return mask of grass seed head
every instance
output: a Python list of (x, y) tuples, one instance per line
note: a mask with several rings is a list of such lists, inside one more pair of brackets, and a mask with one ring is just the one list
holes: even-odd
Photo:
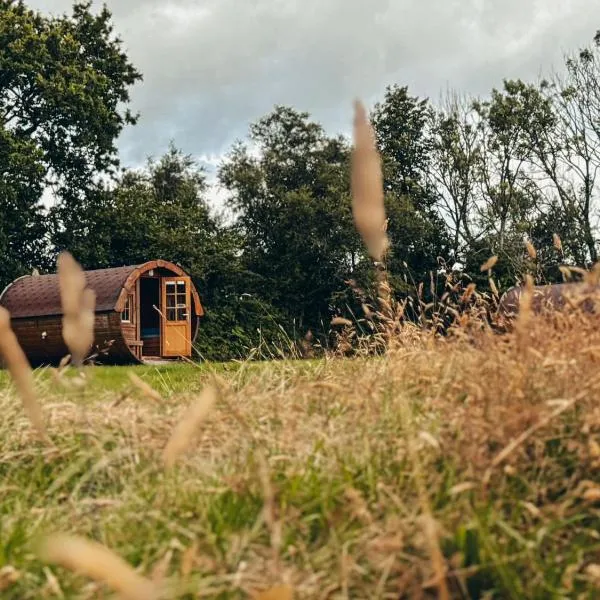
[(86, 279), (82, 268), (68, 252), (62, 252), (59, 256), (57, 262), (61, 300), (63, 311), (63, 338), (73, 358), (73, 362), (78, 365), (82, 362), (93, 343), (94, 337), (94, 329), (96, 296), (94, 291), (86, 287)]
[(128, 563), (101, 544), (78, 537), (62, 534), (55, 534), (48, 537), (42, 544), (38, 551), (40, 558), (46, 562), (60, 565), (70, 570), (106, 584), (113, 590), (119, 593), (125, 600), (159, 600), (158, 592), (152, 582), (138, 574)]
[(10, 322), (10, 313), (4, 308), (0, 306), (0, 356), (5, 362), (27, 414), (41, 439), (47, 439), (41, 409), (36, 396), (32, 369), (12, 329)]
[(553, 233), (553, 244), (556, 250), (560, 252), (563, 250), (561, 238), (555, 233)]
[(0, 591), (5, 590), (14, 585), (21, 577), (21, 573), (16, 569), (9, 565), (0, 568)]
[(492, 292), (493, 296), (498, 297), (500, 296), (499, 291), (493, 279), (493, 278), (490, 277), (488, 281), (489, 281), (489, 285)]
[(77, 317), (79, 313), (82, 299), (82, 295), (86, 285), (85, 275), (81, 267), (69, 252), (61, 252), (57, 260), (57, 269), (59, 280), (59, 286), (61, 297), (61, 302), (65, 316), (73, 317)]
[(563, 265), (559, 265), (559, 270), (561, 273), (564, 281), (570, 281), (572, 278), (572, 270), (568, 267)]
[(482, 264), (480, 268), (481, 272), (483, 272), (491, 270), (496, 264), (498, 260), (498, 258), (495, 254), (494, 256), (490, 257), (486, 262)]
[(129, 377), (132, 383), (148, 398), (159, 402), (163, 400), (161, 395), (151, 386), (143, 380), (132, 371), (129, 372)]
[(376, 148), (374, 132), (369, 122), (366, 111), (361, 102), (356, 101), (354, 107), (355, 111), (354, 120), (354, 146), (352, 154), (351, 169), (352, 209), (356, 227), (373, 259), (381, 261), (389, 244), (386, 232), (387, 224), (384, 204), (383, 181), (380, 156)]
[(349, 326), (353, 325), (351, 321), (345, 318), (341, 317), (334, 317), (331, 322), (332, 327), (333, 326)]
[(527, 240), (526, 239), (525, 244), (529, 256), (532, 260), (536, 260), (537, 258), (537, 252), (531, 241)]
[(198, 428), (216, 402), (217, 398), (216, 388), (212, 386), (206, 386), (201, 393), (197, 400), (190, 405), (174, 429), (172, 434), (164, 450), (163, 458), (167, 468), (171, 468), (179, 456), (183, 454), (190, 445), (195, 434)]
[(522, 289), (519, 300), (519, 310), (516, 322), (516, 331), (520, 346), (523, 346), (525, 335), (533, 314), (532, 306), (534, 290), (533, 279), (528, 273), (525, 278), (525, 284)]
[(269, 589), (259, 594), (256, 598), (256, 600), (292, 600), (293, 596), (293, 592), (292, 588), (288, 585), (281, 585)]

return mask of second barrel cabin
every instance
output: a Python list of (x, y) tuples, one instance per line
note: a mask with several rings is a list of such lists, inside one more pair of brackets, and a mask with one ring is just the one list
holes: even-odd
[[(150, 362), (154, 360), (185, 358), (192, 356), (192, 344), (197, 334), (200, 318), (204, 314), (199, 295), (188, 274), (175, 264), (162, 260), (153, 260), (137, 265), (85, 271), (87, 285), (96, 292), (95, 338), (91, 351), (99, 362), (118, 364)], [(21, 346), (32, 364), (55, 364), (69, 353), (62, 337), (62, 310), (58, 274), (23, 276), (12, 283), (0, 294), (0, 305), (9, 311), (13, 329)]]

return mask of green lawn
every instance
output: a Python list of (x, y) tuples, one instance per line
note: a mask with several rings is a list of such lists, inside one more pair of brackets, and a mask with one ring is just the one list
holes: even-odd
[[(201, 385), (200, 381), (205, 374), (213, 369), (219, 371), (234, 370), (239, 367), (234, 363), (227, 365), (210, 365), (210, 367), (200, 363), (192, 365), (185, 363), (174, 363), (169, 365), (147, 366), (86, 367), (83, 371), (88, 381), (83, 391), (84, 397), (90, 397), (99, 393), (110, 393), (122, 391), (131, 386), (129, 373), (133, 372), (165, 395), (169, 395), (182, 390), (189, 390), (191, 385), (196, 391)], [(56, 392), (58, 388), (54, 383), (53, 372), (56, 370), (49, 368), (40, 368), (35, 371), (36, 377), (43, 389), (47, 389)], [(0, 388), (9, 384), (9, 377), (7, 371), (0, 371)], [(199, 385), (194, 385), (197, 379)]]
[[(86, 366), (81, 372), (86, 381), (84, 386), (75, 388), (57, 383), (55, 376), (57, 369), (46, 367), (35, 369), (35, 377), (42, 393), (59, 394), (65, 397), (80, 400), (87, 400), (117, 393), (131, 393), (134, 398), (142, 395), (130, 379), (130, 373), (134, 373), (166, 398), (183, 393), (195, 393), (201, 390), (206, 380), (213, 374), (224, 376), (240, 385), (255, 376), (259, 376), (265, 369), (278, 368), (299, 375), (306, 373), (311, 374), (320, 368), (321, 361), (306, 360), (299, 362), (279, 361), (273, 363), (269, 361), (247, 363), (241, 362), (217, 363), (196, 363), (178, 362), (153, 366), (147, 365), (117, 366)], [(0, 369), (0, 391), (11, 387), (10, 378), (7, 371)], [(67, 370), (64, 379), (68, 382), (70, 378), (79, 379), (79, 375)]]

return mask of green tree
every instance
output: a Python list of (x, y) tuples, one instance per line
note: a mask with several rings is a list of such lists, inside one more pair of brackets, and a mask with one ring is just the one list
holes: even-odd
[(28, 8), (23, 1), (0, 0), (0, 246), (7, 254), (0, 271), (0, 281), (5, 281), (34, 266), (44, 266), (48, 257), (46, 220), (39, 200), (45, 187), (52, 186), (55, 194), (65, 203), (73, 201), (93, 184), (98, 175), (113, 172), (118, 163), (115, 140), (126, 125), (135, 123), (136, 117), (126, 107), (129, 100), (129, 88), (142, 77), (129, 62), (122, 49), (120, 39), (114, 36), (109, 11), (104, 7), (96, 16), (90, 12), (90, 2), (76, 3), (70, 16), (49, 17)]
[(440, 212), (448, 224), (454, 259), (462, 260), (465, 250), (476, 242), (477, 230), (475, 221), (481, 168), (481, 147), (478, 130), (479, 118), (470, 101), (466, 98), (453, 94), (448, 96), (441, 107), (431, 113), (430, 122), (430, 133), (432, 140), (432, 152), (428, 172), (429, 180), (436, 190)]
[(431, 114), (431, 109), (427, 100), (409, 95), (408, 88), (395, 85), (386, 88), (383, 101), (376, 104), (371, 117), (376, 136), (377, 145), (382, 157), (385, 191), (399, 197), (408, 196), (417, 210), (424, 211), (432, 207), (437, 199), (431, 194), (426, 181), (426, 175), (431, 158), (432, 143), (427, 130), (427, 124)]
[(243, 261), (248, 271), (256, 275), (256, 293), (279, 311), (287, 314), (299, 330), (318, 329), (327, 326), (333, 309), (332, 300), (338, 291), (346, 287), (345, 280), (363, 256), (363, 250), (353, 225), (350, 205), (348, 176), (349, 148), (343, 138), (329, 138), (320, 125), (311, 121), (308, 114), (277, 105), (274, 111), (251, 126), (248, 144), (237, 143), (220, 169), (219, 181), (230, 193), (228, 203), (235, 213), (238, 230), (243, 237)]
[(527, 125), (519, 103), (513, 96), (494, 89), (489, 100), (475, 102), (474, 106), (480, 118), (479, 124), (480, 142), (482, 150), (482, 159), (480, 169), (481, 202), (479, 206), (479, 225), (487, 238), (495, 240), (494, 252), (499, 254), (504, 253), (505, 242), (510, 246), (515, 233), (523, 235), (527, 232), (529, 223), (536, 208), (536, 196), (537, 188), (532, 183), (527, 171), (530, 157), (529, 146), (522, 136)]
[(134, 264), (156, 257), (179, 263), (200, 277), (204, 272), (207, 254), (218, 234), (218, 224), (210, 213), (206, 197), (207, 186), (205, 173), (192, 158), (171, 145), (168, 151), (158, 160), (149, 159), (144, 168), (137, 170), (125, 170), (114, 182), (92, 190), (78, 213), (60, 205), (52, 211), (55, 227), (53, 240), (57, 250), (68, 248), (86, 268)]
[(433, 142), (428, 127), (432, 113), (427, 101), (409, 95), (407, 87), (391, 86), (386, 89), (383, 101), (375, 105), (371, 118), (376, 136), (377, 145), (382, 157), (386, 210), (388, 217), (388, 231), (390, 242), (387, 264), (395, 288), (401, 295), (414, 292), (421, 282), (429, 283), (442, 263), (449, 257), (450, 243), (447, 225), (441, 217), (438, 205), (439, 197), (436, 190), (430, 183), (428, 175), (432, 160)]
[[(512, 227), (513, 235), (526, 233), (536, 245), (538, 275), (552, 279), (558, 277), (556, 251), (553, 245), (553, 233), (558, 233), (562, 241), (561, 261), (584, 266), (597, 261), (596, 236), (596, 175), (600, 162), (600, 129), (597, 124), (600, 113), (597, 90), (600, 72), (596, 49), (587, 49), (567, 59), (565, 73), (533, 85), (518, 80), (505, 81), (502, 92), (494, 90), (492, 100), (486, 104), (491, 143), (486, 158), (497, 155), (499, 187), (490, 189), (487, 217), (489, 223), (499, 222), (496, 232)], [(499, 248), (503, 251), (501, 238)]]
[(38, 154), (33, 146), (26, 141), (20, 142), (16, 140), (7, 132), (0, 128), (0, 252), (2, 259), (0, 266), (0, 291), (12, 280), (35, 267), (42, 268), (48, 265), (46, 229), (40, 199), (43, 189), (40, 181), (43, 174), (43, 169), (38, 159)]

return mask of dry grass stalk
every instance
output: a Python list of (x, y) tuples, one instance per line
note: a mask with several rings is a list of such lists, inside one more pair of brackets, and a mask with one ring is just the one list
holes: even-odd
[(480, 271), (483, 272), (491, 270), (496, 264), (498, 261), (498, 256), (495, 255), (490, 257), (487, 261), (480, 266)]
[(561, 238), (555, 233), (553, 233), (553, 244), (556, 250), (560, 252), (563, 250)]
[(356, 101), (354, 105), (354, 146), (352, 154), (351, 172), (352, 206), (355, 224), (371, 256), (377, 261), (381, 261), (389, 243), (386, 231), (387, 227), (384, 203), (383, 186), (383, 181), (380, 156), (376, 148), (374, 132), (369, 122), (366, 111), (361, 102)]
[(394, 301), (383, 261), (390, 242), (387, 235), (388, 223), (385, 212), (382, 164), (376, 145), (375, 135), (365, 108), (358, 99), (354, 104), (354, 145), (351, 160), (351, 176), (352, 208), (355, 225), (365, 244), (370, 255), (377, 263), (377, 294), (380, 310), (379, 315), (386, 323), (381, 334), (387, 346), (391, 342), (392, 334), (402, 315), (394, 312)]
[(173, 558), (174, 552), (173, 548), (169, 548), (162, 558), (153, 566), (152, 571), (151, 580), (157, 585), (162, 584), (166, 577)]
[(258, 450), (257, 454), (259, 470), (259, 474), (263, 490), (264, 505), (263, 508), (263, 518), (269, 530), (274, 571), (279, 576), (281, 567), (280, 562), (280, 552), (282, 540), (281, 529), (281, 523), (277, 518), (276, 514), (275, 497), (270, 475), (268, 463), (262, 452)]
[(91, 289), (86, 287), (86, 278), (82, 269), (69, 252), (62, 252), (59, 256), (57, 262), (61, 300), (63, 311), (63, 338), (72, 355), (74, 364), (78, 365), (82, 363), (94, 340), (95, 305), (96, 301), (95, 292)]
[(526, 275), (525, 281), (519, 303), (519, 311), (515, 325), (516, 340), (518, 345), (521, 350), (525, 350), (525, 343), (527, 331), (533, 314), (532, 307), (534, 288), (533, 280), (530, 275)]
[(10, 313), (0, 306), (0, 355), (5, 362), (23, 404), (26, 413), (41, 439), (47, 439), (44, 426), (41, 408), (37, 400), (32, 369), (10, 325)]
[(188, 577), (192, 571), (198, 554), (198, 542), (194, 541), (192, 545), (187, 548), (183, 553), (181, 560), (180, 571), (182, 577)]
[(432, 585), (438, 588), (439, 598), (442, 600), (450, 600), (450, 596), (447, 581), (447, 569), (446, 562), (439, 543), (438, 525), (429, 508), (428, 512), (422, 516), (423, 529), (428, 546), (433, 570), (435, 575), (431, 582)]
[(537, 258), (537, 252), (531, 241), (527, 240), (526, 239), (525, 244), (529, 256), (532, 260), (536, 260)]
[[(51, 456), (52, 481), (80, 459), (103, 458), (104, 445), (81, 445), (81, 428), (92, 429), (98, 441), (114, 437), (120, 430), (141, 464), (118, 479), (99, 477), (93, 505), (73, 494), (73, 506), (52, 492), (39, 510), (57, 512), (67, 529), (71, 514), (83, 528), (97, 521), (101, 537), (119, 528), (120, 547), (145, 546), (144, 555), (158, 557), (157, 570), (162, 571), (171, 533), (180, 530), (190, 550), (181, 549), (181, 568), (173, 558), (164, 589), (178, 598), (179, 586), (208, 598), (242, 589), (265, 590), (276, 583), (294, 582), (294, 594), (303, 597), (393, 598), (440, 597), (438, 589), (421, 589), (447, 581), (451, 597), (460, 597), (458, 577), (468, 579), (483, 570), (494, 576), (491, 584), (477, 583), (479, 596), (494, 593), (507, 598), (518, 585), (522, 597), (534, 597), (543, 581), (552, 581), (557, 569), (568, 569), (573, 550), (581, 554), (575, 591), (559, 590), (561, 597), (582, 597), (589, 584), (581, 575), (581, 565), (597, 562), (591, 536), (581, 536), (580, 518), (595, 519), (599, 494), (596, 482), (600, 412), (595, 404), (600, 382), (597, 372), (600, 332), (595, 323), (569, 318), (555, 329), (540, 319), (531, 319), (527, 352), (536, 351), (521, 379), (522, 355), (515, 351), (512, 332), (503, 338), (485, 333), (470, 339), (438, 339), (431, 347), (417, 328), (406, 327), (402, 334), (411, 333), (410, 345), (380, 361), (332, 361), (306, 373), (306, 365), (261, 364), (249, 378), (245, 365), (221, 376), (229, 378), (226, 398), (254, 429), (255, 441), (246, 444), (246, 431), (227, 410), (211, 419), (201, 442), (214, 456), (215, 473), (203, 473), (200, 465), (191, 464), (179, 487), (167, 486), (141, 515), (138, 497), (149, 497), (156, 469), (154, 450), (163, 438), (164, 414), (161, 406), (141, 401), (107, 411), (110, 395), (82, 413), (74, 402), (57, 407), (52, 431), (61, 431), (62, 457)], [(515, 557), (510, 530), (498, 529), (489, 540), (501, 551), (492, 562), (484, 559), (466, 567), (447, 551), (442, 539), (453, 540), (458, 525), (477, 519), (481, 499), (487, 501), (497, 517), (527, 539), (534, 539), (540, 526), (551, 519), (564, 524), (546, 571), (529, 565), (529, 551)], [(263, 519), (261, 531), (252, 518), (240, 534), (236, 531), (222, 538), (233, 551), (221, 560), (221, 539), (197, 538), (197, 513), (188, 503), (192, 493), (201, 496), (206, 510), (217, 510), (225, 523), (256, 503), (253, 491), (259, 483), (254, 467), (257, 447), (272, 449), (265, 498), (275, 498), (271, 512), (299, 542), (281, 554), (282, 573), (277, 578), (270, 573), (272, 545)], [(27, 494), (15, 509), (15, 517), (27, 519), (35, 511), (46, 482), (21, 485), (32, 469), (10, 449), (19, 449), (23, 437), (8, 424), (3, 462), (15, 464), (2, 481), (6, 493)], [(348, 472), (360, 474), (357, 468), (372, 470), (381, 480), (371, 513), (364, 511), (357, 493), (354, 504), (332, 495), (349, 486)], [(331, 520), (332, 536), (320, 536), (309, 550), (301, 541), (307, 537), (306, 523), (317, 510), (327, 511), (333, 499), (336, 509)], [(17, 596), (32, 596), (46, 584), (43, 574), (33, 572), (17, 581)], [(299, 490), (289, 478), (316, 468), (320, 477), (336, 486), (311, 485)], [(556, 408), (565, 408), (564, 400), (547, 403), (548, 397), (569, 400), (585, 392), (578, 404), (541, 428), (531, 429)], [(99, 588), (78, 590), (79, 580), (60, 581), (65, 598), (105, 593)], [(169, 519), (169, 528), (140, 527), (124, 533), (129, 524), (156, 519)], [(224, 505), (215, 475), (230, 489), (240, 507)], [(119, 510), (98, 508), (100, 495), (124, 498)], [(482, 489), (480, 481), (493, 461), (497, 463), (490, 485)], [(318, 465), (314, 463), (315, 431), (323, 441)], [(549, 439), (560, 444), (561, 452), (547, 451)], [(231, 564), (244, 564), (236, 576), (232, 581)], [(532, 485), (512, 485), (515, 474)], [(580, 491), (577, 484), (586, 478), (592, 482)], [(456, 482), (446, 503), (448, 481)], [(427, 517), (417, 525), (415, 512)], [(397, 470), (399, 458), (404, 464), (399, 478)], [(358, 515), (363, 522), (347, 526)], [(189, 382), (179, 382), (184, 393)]]
[(163, 400), (162, 396), (152, 387), (133, 372), (129, 372), (129, 377), (132, 383), (148, 398), (159, 402)]
[(381, 313), (385, 318), (392, 319), (394, 314), (394, 310), (392, 306), (393, 302), (391, 288), (387, 279), (387, 273), (382, 269), (378, 271), (378, 283), (377, 285), (378, 299), (380, 306)]
[(450, 496), (458, 495), (464, 492), (472, 490), (476, 488), (476, 484), (472, 482), (467, 481), (459, 484), (454, 485), (448, 492)]
[(334, 317), (331, 322), (332, 327), (333, 326), (351, 326), (352, 322), (348, 319), (341, 317)]
[(159, 598), (158, 591), (152, 582), (138, 574), (128, 563), (101, 544), (78, 537), (61, 534), (54, 534), (46, 539), (39, 550), (40, 558), (46, 562), (60, 565), (75, 572), (104, 583), (127, 600), (154, 600)]
[(205, 386), (197, 400), (190, 405), (174, 429), (172, 434), (164, 450), (163, 456), (166, 467), (171, 468), (180, 455), (182, 455), (189, 446), (198, 428), (216, 402), (217, 398), (216, 388), (212, 386)]
[(474, 283), (469, 283), (465, 289), (463, 293), (461, 298), (461, 302), (465, 303), (472, 297), (475, 292), (476, 288), (476, 284)]
[(540, 429), (548, 425), (553, 420), (569, 409), (573, 407), (577, 401), (584, 396), (580, 394), (571, 400), (562, 402), (554, 411), (539, 420), (539, 421), (515, 438), (494, 458), (490, 467), (486, 472), (483, 478), (483, 485), (486, 486), (489, 482), (493, 470), (503, 462), (519, 447), (531, 436)]
[(497, 298), (500, 296), (499, 291), (494, 280), (491, 277), (488, 279), (489, 285), (493, 295)]
[(19, 571), (13, 567), (9, 565), (0, 568), (0, 591), (7, 589), (12, 586), (20, 579), (21, 575)]
[(261, 593), (256, 596), (256, 600), (292, 600), (293, 596), (293, 592), (292, 588), (288, 585), (281, 585), (272, 588)]
[[(442, 600), (450, 600), (447, 578), (447, 568), (443, 553), (440, 546), (437, 524), (433, 514), (427, 488), (423, 479), (421, 463), (417, 447), (410, 431), (407, 443), (408, 453), (413, 464), (413, 475), (422, 512), (421, 519), (424, 534), (428, 547), (430, 559), (434, 574), (432, 585), (438, 588), (438, 597)], [(406, 416), (408, 427), (412, 428), (411, 416)]]

